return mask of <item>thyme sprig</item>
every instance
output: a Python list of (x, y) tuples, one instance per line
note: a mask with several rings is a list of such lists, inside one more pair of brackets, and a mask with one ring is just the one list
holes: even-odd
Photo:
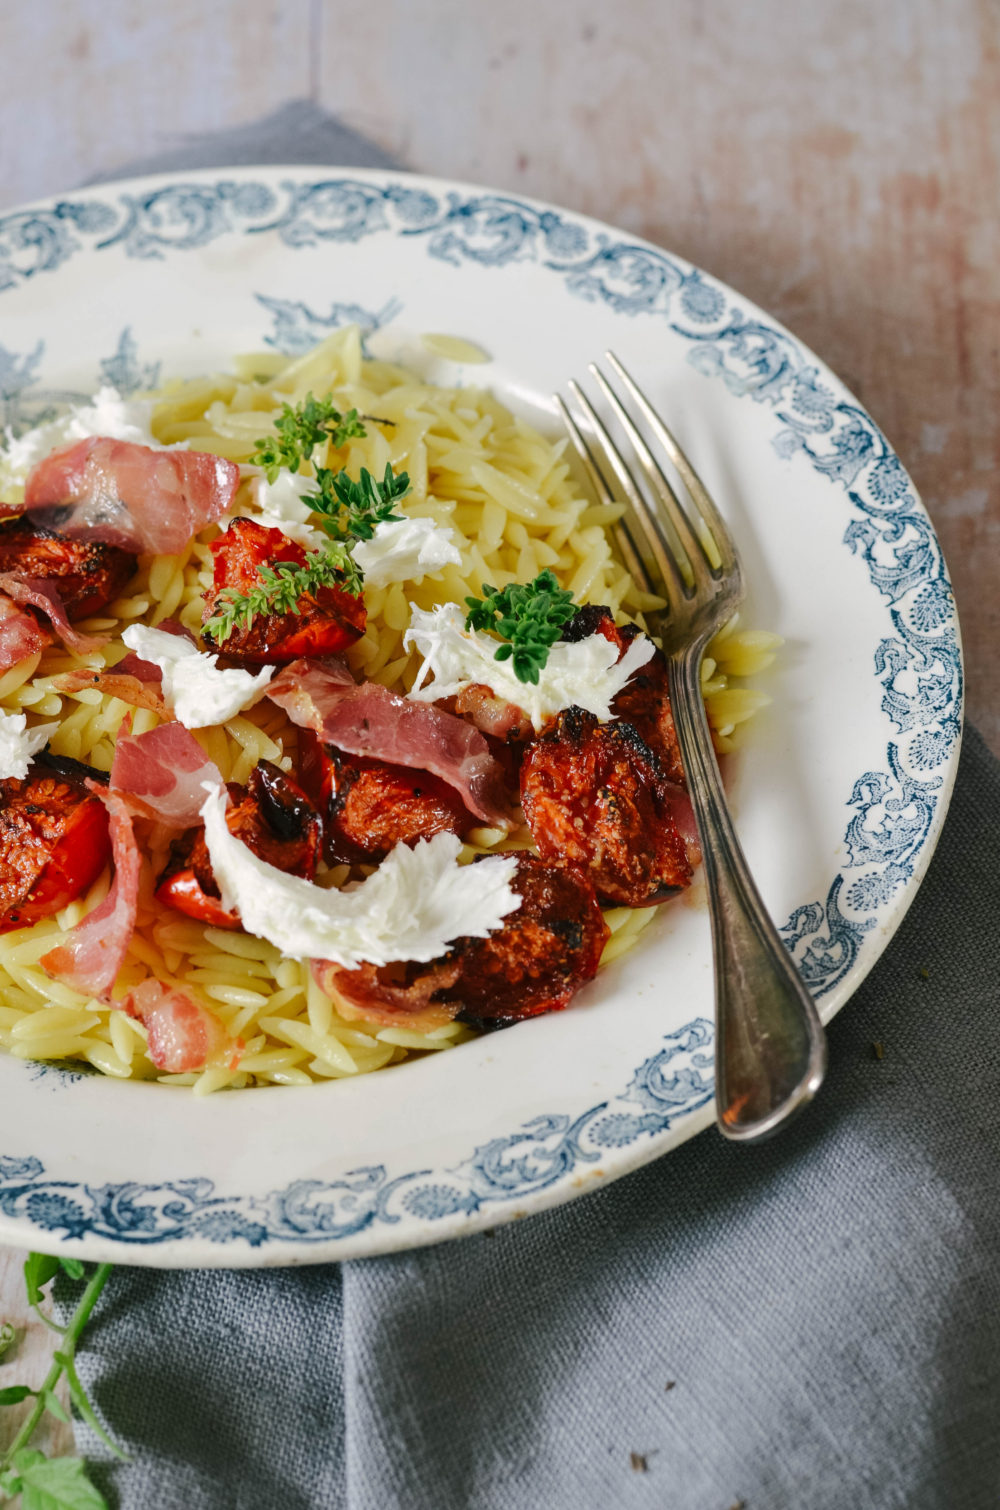
[(310, 555), (304, 564), (282, 561), (258, 567), (259, 584), (246, 595), (233, 588), (222, 588), (215, 601), (215, 613), (202, 625), (202, 634), (220, 645), (240, 626), (246, 631), (259, 616), (291, 613), (301, 616), (303, 595), (315, 595), (322, 587), (335, 586), (356, 596), (361, 595), (363, 575), (346, 546), (330, 540), (326, 546)]
[(387, 463), (381, 483), (365, 468), (361, 469), (359, 479), (355, 481), (343, 470), (336, 474), (330, 469), (316, 468), (318, 492), (302, 496), (310, 508), (320, 516), (318, 523), (331, 539), (344, 543), (371, 539), (378, 523), (401, 520), (402, 516), (394, 511), (395, 506), (409, 491), (410, 481), (407, 473), (394, 474), (391, 465)]
[(29, 1303), (37, 1310), (45, 1286), (61, 1271), (75, 1281), (86, 1279), (86, 1287), (65, 1329), (44, 1317), (48, 1325), (62, 1336), (49, 1371), (38, 1390), (22, 1384), (0, 1389), (0, 1406), (14, 1406), (33, 1396), (35, 1404), (0, 1459), (0, 1497), (21, 1495), (24, 1510), (107, 1510), (107, 1502), (87, 1477), (82, 1460), (70, 1456), (51, 1459), (28, 1445), (46, 1410), (64, 1423), (70, 1420), (55, 1390), (65, 1376), (72, 1405), (118, 1458), (125, 1460), (125, 1455), (108, 1436), (97, 1417), (76, 1370), (75, 1355), (77, 1344), (113, 1268), (108, 1264), (97, 1265), (90, 1271), (77, 1259), (62, 1259), (31, 1253), (24, 1268)]
[[(301, 613), (300, 598), (325, 586), (336, 586), (360, 597), (364, 575), (350, 553), (353, 542), (371, 539), (378, 523), (402, 520), (394, 507), (410, 489), (408, 473), (396, 475), (388, 462), (381, 482), (363, 467), (358, 479), (319, 464), (315, 468), (316, 490), (299, 495), (316, 516), (316, 524), (328, 537), (324, 548), (311, 555), (304, 565), (281, 562), (257, 568), (261, 584), (246, 594), (227, 588), (217, 594), (214, 613), (202, 626), (202, 634), (221, 646), (240, 625), (246, 631), (261, 614)], [(354, 408), (343, 415), (333, 404), (332, 395), (317, 400), (311, 393), (297, 407), (285, 404), (275, 426), (276, 436), (258, 439), (250, 461), (262, 467), (269, 482), (274, 482), (283, 466), (293, 472), (312, 460), (317, 445), (327, 442), (338, 448), (350, 438), (366, 436), (364, 420)]]
[(468, 596), (465, 600), (469, 610), (465, 623), (467, 628), (495, 633), (505, 641), (496, 649), (495, 660), (511, 660), (516, 677), (522, 682), (537, 685), (540, 671), (546, 666), (551, 646), (561, 638), (562, 628), (576, 612), (571, 592), (560, 587), (552, 571), (546, 568), (528, 584), (511, 584), (500, 590), (487, 583), (482, 584), (483, 599)]
[(365, 424), (355, 407), (343, 414), (335, 407), (331, 395), (317, 400), (310, 392), (304, 401), (296, 406), (285, 404), (275, 424), (275, 436), (258, 438), (250, 462), (263, 468), (268, 481), (273, 484), (282, 468), (297, 472), (303, 464), (309, 462), (316, 447), (325, 441), (340, 449), (350, 438), (364, 438), (366, 434)]

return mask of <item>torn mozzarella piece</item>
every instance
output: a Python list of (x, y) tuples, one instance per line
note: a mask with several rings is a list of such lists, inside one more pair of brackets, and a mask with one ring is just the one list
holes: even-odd
[(280, 529), (287, 537), (308, 548), (318, 549), (326, 539), (324, 532), (314, 526), (315, 513), (302, 500), (302, 496), (317, 492), (315, 479), (293, 473), (288, 468), (282, 468), (273, 484), (261, 473), (251, 476), (247, 491), (252, 511), (249, 516), (265, 527)]
[(157, 666), (162, 674), (163, 699), (172, 707), (178, 721), (189, 729), (224, 723), (261, 698), (275, 671), (275, 667), (265, 667), (255, 675), (242, 669), (218, 667), (216, 654), (201, 651), (185, 637), (135, 623), (127, 628), (122, 638), (125, 644), (143, 659)]
[(210, 788), (201, 811), (212, 868), (225, 910), (238, 909), (244, 930), (269, 941), (288, 958), (331, 960), (350, 970), (365, 962), (378, 966), (401, 960), (428, 962), (443, 954), (451, 941), (463, 936), (484, 937), (522, 904), (511, 883), (517, 868), (517, 855), (492, 856), (469, 867), (457, 864), (462, 842), (451, 833), (440, 833), (412, 848), (399, 843), (371, 876), (353, 889), (328, 891), (266, 863), (230, 832), (226, 822), (226, 792), (221, 788)]
[(404, 636), (404, 648), (415, 647), (425, 659), (409, 697), (430, 702), (456, 695), (471, 684), (485, 684), (496, 696), (523, 709), (538, 732), (553, 715), (575, 704), (604, 722), (612, 718), (610, 704), (634, 673), (652, 657), (656, 648), (647, 636), (636, 637), (620, 661), (617, 646), (598, 633), (574, 643), (558, 642), (550, 647), (547, 661), (535, 685), (518, 680), (511, 660), (496, 661), (497, 638), (465, 628), (465, 612), (452, 602), (428, 611), (413, 607), (410, 627)]
[(461, 563), (461, 555), (450, 528), (437, 525), (429, 518), (405, 518), (395, 521), (377, 523), (371, 540), (360, 540), (352, 548), (353, 558), (364, 574), (366, 587), (382, 587), (398, 581), (421, 581), (425, 576), (438, 575), (445, 565)]
[(42, 724), (27, 730), (25, 713), (12, 714), (0, 709), (0, 779), (26, 779), (30, 761), (45, 745), (59, 727), (58, 721)]

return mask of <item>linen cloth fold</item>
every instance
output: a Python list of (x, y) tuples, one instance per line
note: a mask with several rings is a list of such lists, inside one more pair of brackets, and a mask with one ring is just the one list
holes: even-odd
[[(253, 1272), (117, 1270), (85, 1336), (77, 1366), (132, 1462), (116, 1467), (84, 1425), (76, 1431), (98, 1481), (121, 1510), (341, 1510), (731, 1510), (995, 1510), (1000, 1501), (1000, 1049), (1000, 765), (969, 729), (950, 813), (928, 876), (890, 949), (831, 1027), (829, 1079), (814, 1107), (771, 1144), (736, 1149), (710, 1131), (648, 1167), (567, 1207), (457, 1243), (338, 1266)], [(151, 162), (137, 171), (256, 161), (360, 162), (338, 123), (305, 106)]]

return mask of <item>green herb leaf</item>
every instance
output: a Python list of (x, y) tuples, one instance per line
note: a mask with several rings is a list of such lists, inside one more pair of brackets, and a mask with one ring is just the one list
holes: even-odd
[(72, 1280), (77, 1281), (85, 1277), (85, 1268), (84, 1264), (81, 1260), (74, 1258), (60, 1258), (59, 1263), (64, 1273)]
[(16, 1385), (0, 1389), (0, 1406), (9, 1406), (18, 1404), (36, 1392), (28, 1386)]
[(53, 1390), (44, 1390), (39, 1393), (46, 1410), (58, 1420), (66, 1424), (70, 1424), (70, 1416)]
[(68, 1457), (49, 1459), (37, 1451), (24, 1449), (14, 1455), (14, 1464), (23, 1498), (23, 1510), (107, 1510), (107, 1500), (86, 1477), (84, 1465), (80, 1459)]
[(258, 570), (260, 585), (245, 594), (229, 588), (223, 589), (216, 598), (215, 613), (202, 625), (202, 634), (219, 645), (223, 644), (238, 626), (248, 630), (257, 617), (275, 614), (301, 614), (301, 598), (306, 594), (314, 594), (322, 587), (333, 586), (357, 596), (361, 595), (363, 576), (346, 547), (331, 540), (322, 550), (311, 554), (302, 566), (292, 562), (277, 562), (272, 566), (262, 565)]
[(4, 1321), (0, 1326), (0, 1359), (9, 1351), (14, 1344), (17, 1336), (16, 1330), (10, 1322)]
[[(72, 1401), (118, 1455), (123, 1456), (102, 1430), (75, 1370), (74, 1350), (113, 1269), (109, 1264), (97, 1264), (87, 1278), (85, 1287), (64, 1332), (63, 1351), (56, 1353), (42, 1387), (37, 1392), (21, 1386), (9, 1386), (10, 1404), (34, 1394), (36, 1400), (6, 1450), (0, 1453), (0, 1495), (23, 1494), (23, 1510), (106, 1510), (106, 1501), (86, 1479), (82, 1462), (69, 1458), (50, 1460), (28, 1445), (46, 1409), (64, 1421), (67, 1413), (54, 1394), (62, 1374), (66, 1374)], [(60, 1261), (32, 1253), (24, 1267), (29, 1293), (36, 1308), (41, 1291), (59, 1269)], [(77, 1261), (65, 1261), (72, 1274)]]
[(309, 462), (316, 447), (325, 441), (339, 448), (350, 438), (363, 438), (367, 433), (363, 422), (355, 408), (343, 415), (333, 404), (331, 395), (317, 401), (310, 392), (305, 400), (296, 407), (286, 404), (275, 424), (276, 436), (257, 439), (250, 463), (263, 467), (269, 482), (274, 483), (282, 466), (296, 473), (303, 464)]
[(363, 467), (356, 482), (343, 470), (336, 474), (329, 468), (316, 468), (317, 492), (302, 495), (303, 500), (313, 511), (321, 516), (319, 523), (331, 539), (344, 543), (354, 540), (370, 540), (378, 523), (401, 520), (402, 516), (394, 512), (394, 507), (409, 491), (410, 483), (408, 473), (394, 474), (388, 462), (381, 483)]
[(24, 1272), (28, 1301), (31, 1306), (37, 1307), (43, 1298), (42, 1290), (55, 1276), (60, 1270), (60, 1260), (49, 1255), (31, 1252), (24, 1264)]
[(501, 591), (486, 582), (482, 584), (483, 599), (467, 597), (468, 614), (465, 621), (466, 627), (496, 634), (509, 643), (499, 645), (495, 657), (498, 661), (511, 660), (515, 674), (521, 682), (537, 685), (540, 672), (546, 664), (551, 646), (560, 639), (563, 627), (576, 612), (571, 592), (561, 588), (551, 570), (545, 569), (529, 584), (511, 584)]

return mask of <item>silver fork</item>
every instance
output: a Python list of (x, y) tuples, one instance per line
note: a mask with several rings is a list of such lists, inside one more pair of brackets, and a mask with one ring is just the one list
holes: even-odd
[[(589, 369), (631, 448), (646, 485), (644, 489), (578, 383), (568, 384), (586, 424), (586, 436), (559, 394), (556, 401), (572, 441), (601, 502), (626, 504), (626, 515), (616, 528), (623, 559), (642, 587), (667, 599), (667, 610), (652, 617), (669, 665), (669, 686), (678, 738), (703, 852), (712, 929), (716, 1004), (716, 1118), (725, 1137), (746, 1143), (771, 1135), (812, 1098), (823, 1079), (826, 1063), (825, 1037), (815, 1007), (761, 900), (736, 835), (723, 790), (701, 692), (700, 668), (707, 643), (731, 616), (744, 595), (740, 567), (728, 529), (684, 451), (616, 357), (609, 351), (606, 358), (633, 409), (631, 413), (596, 364)], [(640, 430), (634, 411), (670, 461), (689, 498), (685, 508)]]

